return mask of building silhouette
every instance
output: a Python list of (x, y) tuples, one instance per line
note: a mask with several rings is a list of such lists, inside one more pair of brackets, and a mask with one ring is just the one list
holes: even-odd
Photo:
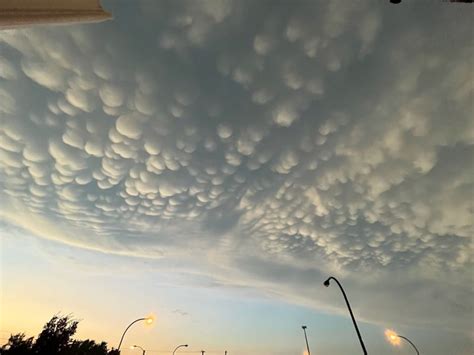
[(50, 24), (66, 24), (90, 22), (101, 22), (112, 18), (111, 14), (105, 11), (102, 7), (99, 0), (0, 0), (0, 29), (5, 29), (23, 27), (28, 27), (33, 25)]

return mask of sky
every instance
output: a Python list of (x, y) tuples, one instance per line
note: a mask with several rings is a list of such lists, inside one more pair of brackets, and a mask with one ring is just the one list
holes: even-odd
[(53, 314), (72, 314), (81, 321), (77, 337), (103, 340), (116, 347), (123, 329), (134, 319), (153, 313), (157, 319), (153, 326), (134, 325), (124, 340), (124, 355), (134, 354), (129, 345), (140, 344), (151, 354), (168, 353), (177, 345), (189, 342), (191, 353), (254, 355), (299, 355), (306, 349), (301, 325), (306, 325), (312, 354), (355, 354), (361, 350), (341, 294), (335, 284), (324, 288), (323, 281), (332, 274), (344, 285), (370, 354), (412, 354), (406, 343), (396, 348), (383, 339), (386, 327), (410, 338), (427, 355), (467, 355), (474, 350), (473, 210), (474, 170), (473, 70), (474, 34), (471, 5), (406, 1), (396, 6), (384, 1), (263, 1), (237, 0), (103, 1), (114, 20), (100, 23), (0, 30), (0, 343), (5, 343), (10, 333), (25, 332), (33, 337)]

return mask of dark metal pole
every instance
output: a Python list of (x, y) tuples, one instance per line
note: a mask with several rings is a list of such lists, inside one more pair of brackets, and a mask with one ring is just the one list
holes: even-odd
[(123, 333), (119, 343), (117, 351), (118, 350), (120, 350), (121, 345), (125, 335), (128, 330), (131, 326), (137, 322), (144, 320), (146, 320), (146, 318), (140, 318), (138, 319), (137, 319), (128, 325), (124, 332)]
[(305, 338), (306, 344), (308, 355), (310, 355), (310, 350), (309, 346), (306, 332), (307, 326), (303, 325), (302, 328), (303, 329)]
[(403, 339), (407, 341), (415, 350), (417, 354), (418, 355), (420, 355), (419, 351), (412, 341), (411, 341), (407, 338), (405, 336), (399, 335), (397, 334), (398, 337)]
[(188, 344), (183, 344), (178, 346), (174, 349), (173, 354), (174, 355), (175, 355), (175, 353), (179, 348), (184, 347), (188, 347)]
[(349, 302), (345, 292), (342, 286), (339, 281), (335, 278), (331, 276), (324, 282), (324, 286), (328, 287), (330, 285), (330, 281), (331, 279), (335, 281), (338, 285), (343, 295), (352, 320), (354, 326), (361, 345), (364, 355), (368, 354), (365, 346), (363, 341), (356, 321), (354, 316)]
[(137, 345), (133, 345), (133, 348), (138, 348), (142, 350), (142, 355), (145, 355), (146, 354), (146, 350), (142, 347)]

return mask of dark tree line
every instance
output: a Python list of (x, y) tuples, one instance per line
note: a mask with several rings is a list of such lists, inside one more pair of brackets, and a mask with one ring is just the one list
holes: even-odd
[(69, 316), (55, 316), (46, 323), (43, 329), (36, 339), (36, 341), (33, 337), (27, 338), (23, 332), (9, 337), (8, 343), (0, 348), (0, 355), (120, 355), (119, 351), (114, 349), (109, 350), (105, 342), (97, 343), (93, 340), (74, 340), (72, 338), (76, 332), (79, 321), (73, 319)]

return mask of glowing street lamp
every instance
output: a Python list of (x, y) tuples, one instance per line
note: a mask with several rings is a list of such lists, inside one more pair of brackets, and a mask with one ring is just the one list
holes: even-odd
[(346, 294), (342, 286), (339, 281), (335, 278), (331, 276), (325, 281), (324, 282), (324, 286), (329, 287), (331, 279), (335, 281), (338, 285), (342, 293), (346, 303), (348, 309), (354, 326), (361, 345), (364, 355), (368, 355), (358, 327)]
[(134, 345), (130, 347), (132, 348), (130, 349), (135, 349), (137, 348), (142, 350), (142, 355), (145, 355), (146, 353), (145, 349), (140, 346), (136, 345)]
[(416, 352), (417, 355), (419, 355), (420, 354), (418, 349), (417, 348), (414, 344), (414, 343), (404, 336), (398, 334), (392, 330), (388, 329), (385, 331), (385, 335), (387, 339), (391, 344), (396, 346), (400, 346), (401, 343), (400, 339), (404, 339), (406, 341), (413, 347)]
[(117, 350), (120, 350), (121, 345), (123, 341), (125, 335), (129, 328), (134, 324), (138, 322), (143, 321), (147, 324), (149, 325), (153, 323), (154, 320), (152, 316), (148, 316), (148, 317), (139, 318), (130, 323), (127, 327), (123, 333), (118, 346)]
[(180, 345), (175, 348), (173, 352), (173, 355), (175, 355), (175, 353), (179, 348), (184, 347), (188, 347), (188, 344), (182, 344), (184, 345)]

